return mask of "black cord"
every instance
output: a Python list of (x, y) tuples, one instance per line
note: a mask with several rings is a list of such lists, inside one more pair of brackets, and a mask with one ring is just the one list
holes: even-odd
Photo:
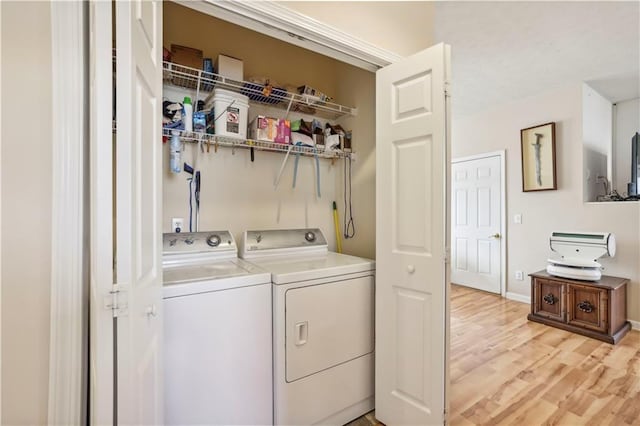
[(353, 238), (355, 235), (355, 228), (352, 209), (352, 174), (351, 159), (345, 156), (344, 161), (344, 216), (343, 220), (344, 226), (344, 234), (345, 239)]

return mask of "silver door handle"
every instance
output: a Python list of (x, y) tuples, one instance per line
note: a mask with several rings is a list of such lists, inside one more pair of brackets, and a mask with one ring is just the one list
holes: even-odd
[(152, 318), (156, 317), (157, 315), (157, 310), (155, 305), (151, 305), (146, 308), (146, 313), (147, 317)]

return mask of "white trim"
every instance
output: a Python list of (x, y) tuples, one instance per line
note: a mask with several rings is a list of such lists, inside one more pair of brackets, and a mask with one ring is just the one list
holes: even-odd
[(523, 303), (530, 304), (531, 302), (530, 296), (526, 296), (519, 294), (511, 292), (507, 292), (505, 295), (506, 298), (514, 301)]
[(113, 288), (114, 277), (113, 266), (113, 229), (114, 224), (113, 213), (113, 134), (112, 130), (113, 108), (113, 96), (112, 31), (114, 27), (112, 17), (114, 3), (97, 0), (91, 0), (89, 4), (90, 10), (90, 112), (90, 253), (90, 332), (89, 383), (90, 425), (114, 425), (114, 323), (112, 311), (104, 308), (104, 298), (108, 296)]
[(628, 320), (630, 323), (633, 330), (640, 330), (640, 321)]
[[(1, 300), (2, 278), (2, 225), (2, 217), (1, 213), (2, 209), (2, 185), (1, 172), (0, 174), (0, 366), (2, 366), (2, 334), (1, 307), (2, 305)], [(0, 368), (0, 423), (2, 420), (2, 385), (1, 387), (2, 379), (2, 368)], [(2, 8), (0, 5), (0, 46), (2, 46), (1, 38), (2, 16)], [(2, 163), (2, 138), (0, 134), (0, 168)], [(2, 102), (0, 102), (0, 129), (2, 129)], [(2, 99), (1, 90), (2, 85), (1, 82), (2, 68), (0, 65), (0, 99)]]
[(298, 12), (294, 11), (283, 5), (273, 1), (209, 0), (194, 1), (184, 0), (173, 0), (178, 4), (281, 40), (319, 53), (370, 71), (374, 71), (399, 60), (402, 56), (390, 51), (381, 48)]
[(51, 310), (48, 417), (48, 424), (83, 424), (85, 411), (83, 401), (86, 369), (85, 334), (86, 329), (85, 318), (86, 301), (85, 292), (86, 270), (85, 266), (86, 252), (84, 242), (84, 209), (85, 174), (84, 162), (86, 134), (85, 85), (85, 53), (84, 2), (51, 2), (52, 91), (52, 152), (53, 179), (52, 186), (52, 248), (51, 271)]
[(453, 159), (451, 164), (493, 157), (500, 157), (501, 171), (501, 217), (500, 232), (502, 237), (500, 242), (501, 260), (501, 289), (500, 293), (504, 298), (507, 293), (507, 236), (506, 194), (506, 150), (499, 150), (490, 152), (463, 157)]

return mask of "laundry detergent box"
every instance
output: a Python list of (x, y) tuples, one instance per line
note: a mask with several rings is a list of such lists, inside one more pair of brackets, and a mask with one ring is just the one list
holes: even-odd
[(249, 125), (249, 138), (256, 140), (261, 140), (273, 142), (277, 136), (278, 128), (278, 119), (262, 115), (258, 115), (253, 119)]
[(287, 144), (291, 143), (291, 124), (290, 120), (279, 119), (277, 125), (277, 131), (275, 139), (274, 137), (274, 142), (278, 143)]

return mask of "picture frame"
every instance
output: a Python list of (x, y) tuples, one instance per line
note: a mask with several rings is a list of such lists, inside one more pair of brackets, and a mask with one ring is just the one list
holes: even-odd
[(555, 144), (555, 122), (547, 123), (527, 128), (521, 130), (521, 153), (522, 175), (522, 188), (523, 192), (553, 190), (557, 189), (556, 167)]

